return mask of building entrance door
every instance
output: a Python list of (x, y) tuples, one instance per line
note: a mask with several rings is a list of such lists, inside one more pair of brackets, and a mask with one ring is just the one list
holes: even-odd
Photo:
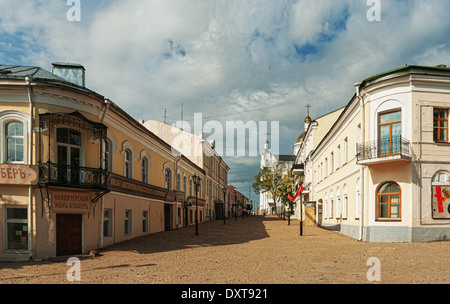
[(56, 214), (56, 252), (57, 256), (69, 255), (76, 254), (82, 254), (82, 214)]

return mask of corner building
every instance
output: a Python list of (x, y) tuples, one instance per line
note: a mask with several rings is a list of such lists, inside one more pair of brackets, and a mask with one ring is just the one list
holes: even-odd
[[(81, 254), (136, 237), (176, 228), (178, 224), (192, 224), (188, 217), (180, 216), (183, 207), (187, 215), (196, 211), (195, 204), (187, 204), (186, 191), (176, 190), (175, 167), (187, 178), (197, 175), (204, 177), (205, 171), (182, 155), (174, 154), (170, 146), (131, 117), (118, 106), (103, 96), (85, 87), (83, 66), (76, 64), (58, 63), (53, 65), (53, 73), (38, 67), (0, 65), (0, 152), (0, 225), (3, 232), (0, 238), (0, 260), (37, 259), (59, 256)], [(204, 212), (201, 206), (198, 212)], [(186, 202), (182, 206), (179, 201)]]
[(404, 242), (446, 240), (450, 237), (450, 146), (448, 131), (450, 100), (450, 69), (445, 66), (428, 67), (422, 66), (406, 66), (375, 75), (355, 85), (356, 93), (308, 158), (308, 166), (311, 170), (305, 170), (305, 179), (310, 182), (310, 199), (314, 200), (318, 206), (316, 213), (317, 222), (326, 228), (335, 230), (360, 240), (372, 242)]

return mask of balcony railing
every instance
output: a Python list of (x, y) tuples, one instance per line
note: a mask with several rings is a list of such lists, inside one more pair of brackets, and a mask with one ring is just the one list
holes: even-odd
[(74, 166), (62, 164), (57, 164), (49, 162), (39, 164), (39, 183), (48, 185), (92, 189), (106, 189), (106, 179), (107, 171), (99, 168), (91, 168), (78, 166)]
[(357, 144), (357, 162), (381, 161), (388, 159), (402, 159), (411, 160), (411, 147), (410, 142), (406, 139), (399, 136), (394, 137), (372, 141), (361, 144)]

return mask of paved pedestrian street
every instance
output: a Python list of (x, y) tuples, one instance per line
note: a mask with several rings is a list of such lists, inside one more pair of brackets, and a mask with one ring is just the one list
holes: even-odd
[(292, 219), (290, 223), (275, 216), (253, 216), (248, 218), (227, 219), (225, 224), (220, 220), (199, 224), (199, 235), (195, 235), (195, 226), (150, 235), (118, 244), (99, 251), (97, 256), (78, 256), (79, 263), (67, 263), (68, 256), (54, 260), (27, 262), (0, 262), (0, 282), (10, 284), (33, 284), (37, 283), (70, 284), (82, 283), (87, 284), (147, 284), (151, 283), (162, 284), (319, 284), (350, 283), (355, 284), (394, 283), (450, 283), (450, 243), (445, 241), (424, 243), (369, 243), (361, 242), (343, 235), (312, 226), (305, 226), (301, 237), (299, 221)]

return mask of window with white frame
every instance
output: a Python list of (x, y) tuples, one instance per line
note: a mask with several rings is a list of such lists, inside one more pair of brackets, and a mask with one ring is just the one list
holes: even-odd
[(336, 155), (336, 168), (337, 170), (340, 166), (340, 156), (341, 158), (340, 154), (341, 146), (339, 145), (337, 146)]
[(149, 162), (147, 158), (148, 157), (143, 157), (141, 161), (142, 180), (142, 182), (147, 183), (149, 182), (148, 178), (149, 170)]
[(172, 190), (172, 171), (168, 168), (166, 168), (164, 172), (165, 172), (165, 188), (170, 191)]
[(107, 172), (113, 172), (113, 168), (112, 166), (113, 162), (112, 161), (112, 157), (113, 145), (111, 140), (109, 138), (105, 143), (105, 158), (104, 167)]
[(343, 164), (346, 164), (348, 161), (348, 139), (347, 136), (344, 140), (344, 147), (343, 145), (344, 152), (343, 150), (344, 157)]
[(341, 189), (337, 188), (336, 195), (336, 219), (341, 218), (341, 203), (340, 190)]
[(27, 208), (7, 207), (6, 210), (6, 220), (7, 250), (17, 250), (21, 251), (24, 250), (28, 250), (28, 212)]
[(179, 191), (181, 190), (181, 176), (179, 172), (176, 177), (176, 190)]
[(0, 131), (1, 139), (0, 160), (2, 163), (23, 164), (27, 163), (27, 145), (26, 143), (27, 135), (28, 115), (25, 114), (19, 111), (10, 110), (0, 111)]
[(132, 178), (132, 154), (131, 150), (127, 149), (125, 149), (124, 164), (125, 177), (130, 178)]
[(6, 123), (5, 128), (5, 133), (6, 155), (6, 163), (24, 163), (24, 156), (24, 127), (23, 123), (16, 121)]
[(347, 188), (347, 187), (348, 186), (344, 185), (343, 189), (343, 193), (342, 210), (342, 217), (343, 219), (347, 219), (348, 200)]

